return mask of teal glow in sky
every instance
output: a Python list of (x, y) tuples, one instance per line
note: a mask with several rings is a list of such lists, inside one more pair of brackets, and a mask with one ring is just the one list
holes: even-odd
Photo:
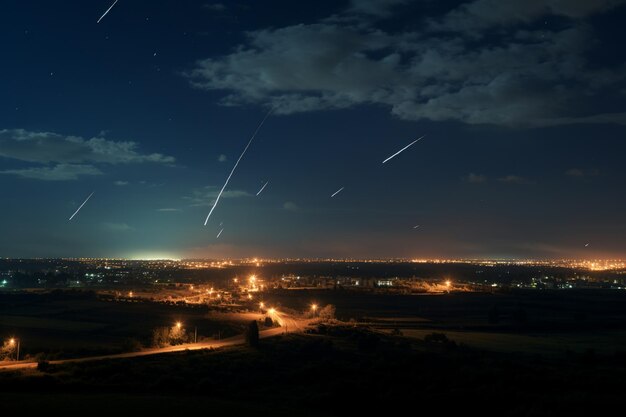
[[(623, 22), (626, 17), (625, 1), (443, 1), (366, 0), (314, 2), (175, 2), (121, 1), (98, 23), (111, 1), (28, 2), (8, 0), (0, 17), (3, 63), (0, 67), (0, 257), (255, 257), (618, 257), (626, 252), (625, 190), (626, 81)], [(275, 108), (242, 160), (206, 227), (202, 225), (220, 188), (257, 125), (271, 107)], [(381, 161), (424, 134), (424, 138), (383, 165)], [(71, 222), (67, 220), (92, 191), (93, 195)]]

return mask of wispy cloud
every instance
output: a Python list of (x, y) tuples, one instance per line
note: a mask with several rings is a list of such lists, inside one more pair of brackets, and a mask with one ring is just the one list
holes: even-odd
[(178, 208), (160, 208), (156, 210), (159, 212), (181, 212), (182, 210)]
[(226, 10), (228, 8), (222, 3), (207, 3), (202, 6), (204, 9), (216, 12), (221, 12)]
[[(212, 206), (219, 193), (219, 188), (216, 186), (206, 186), (205, 188), (194, 190), (191, 196), (182, 197), (189, 202), (191, 207), (202, 206)], [(228, 190), (223, 192), (221, 198), (234, 198), (249, 197), (253, 195), (244, 190)]]
[(599, 175), (599, 170), (595, 169), (585, 169), (573, 168), (566, 171), (565, 175), (572, 177), (582, 178), (585, 177), (590, 177)]
[(530, 184), (533, 182), (523, 177), (516, 175), (508, 175), (503, 177), (498, 178), (498, 181), (503, 183), (516, 184)]
[(224, 154), (220, 154), (218, 158), (219, 163), (220, 162), (224, 162), (227, 161), (227, 156)]
[(115, 185), (120, 186), (124, 186), (129, 185), (129, 182), (128, 181), (118, 180), (114, 182)]
[(102, 227), (107, 230), (117, 232), (124, 232), (134, 230), (134, 228), (125, 223), (114, 223), (104, 222), (106, 223), (102, 223)]
[[(0, 133), (0, 157), (32, 163), (41, 164), (37, 166), (3, 171), (0, 173), (17, 175), (26, 178), (51, 181), (77, 180), (79, 176), (103, 174), (100, 167), (104, 165), (145, 163), (149, 162), (159, 164), (172, 165), (175, 161), (174, 157), (165, 155), (159, 153), (145, 154), (138, 151), (138, 146), (135, 142), (127, 141), (113, 141), (99, 137), (85, 139), (81, 137), (64, 135), (48, 132), (38, 132), (21, 129), (2, 129)], [(119, 180), (115, 185), (125, 185)]]
[(81, 137), (58, 134), (57, 133), (28, 131), (23, 129), (0, 130), (0, 156), (27, 162), (46, 164), (58, 163), (65, 164), (91, 163), (96, 164), (128, 164), (149, 162), (163, 164), (172, 164), (176, 161), (174, 157), (157, 153), (147, 154), (139, 152), (137, 143), (130, 141), (113, 141), (100, 137), (85, 139)]
[(288, 201), (283, 204), (283, 209), (290, 211), (293, 211), (298, 210), (298, 207), (294, 202)]
[(52, 167), (45, 166), (41, 167), (33, 167), (21, 169), (16, 169), (0, 171), (0, 174), (5, 174), (14, 175), (25, 178), (48, 181), (61, 181), (76, 180), (81, 176), (94, 176), (104, 174), (99, 169), (92, 165), (72, 164), (59, 164)]
[(466, 176), (461, 178), (463, 179), (462, 180), (466, 182), (475, 184), (479, 183), (483, 183), (487, 181), (487, 177), (486, 176), (481, 174), (470, 173)]

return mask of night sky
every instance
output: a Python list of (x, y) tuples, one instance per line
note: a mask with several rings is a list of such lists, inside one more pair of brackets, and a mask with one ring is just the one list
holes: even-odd
[[(618, 257), (626, 252), (626, 47), (626, 0), (478, 0), (463, 2), (425, 0), (281, 1), (221, 2), (120, 0), (99, 23), (95, 23), (114, 0), (60, 1), (5, 0), (0, 13), (0, 257), (124, 257), (128, 258), (187, 257), (508, 257), (523, 258)], [(206, 227), (202, 225), (217, 194), (246, 143), (270, 108), (274, 109), (241, 162)], [(382, 160), (424, 134), (425, 138), (383, 165)], [(92, 191), (93, 195), (71, 222), (67, 220)], [(256, 193), (266, 181), (270, 182), (257, 198)]]

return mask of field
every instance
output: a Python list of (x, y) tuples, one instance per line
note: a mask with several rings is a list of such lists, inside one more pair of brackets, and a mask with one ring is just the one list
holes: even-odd
[(43, 353), (49, 358), (59, 358), (113, 353), (137, 349), (141, 345), (150, 346), (153, 329), (160, 327), (168, 327), (179, 321), (183, 323), (188, 331), (194, 331), (197, 327), (199, 339), (212, 338), (219, 332), (222, 338), (242, 332), (243, 323), (233, 316), (216, 318), (205, 308), (169, 305), (147, 302), (128, 302), (106, 301), (98, 298), (92, 293), (57, 292), (45, 294), (0, 294), (0, 334), (4, 337), (18, 335), (22, 343), (22, 355)]
[(589, 350), (609, 354), (623, 350), (626, 345), (626, 293), (614, 291), (522, 291), (507, 293), (457, 293), (438, 295), (408, 295), (363, 293), (359, 292), (290, 290), (272, 293), (266, 297), (278, 304), (293, 308), (305, 306), (311, 303), (332, 304), (336, 306), (338, 317), (344, 320), (354, 320), (385, 332), (399, 330), (404, 336), (420, 339), (433, 332), (445, 333), (449, 339), (476, 348), (504, 352), (520, 352), (536, 354), (564, 354), (568, 352), (583, 352)]
[(333, 416), (380, 413), (400, 414), (411, 408), (414, 412), (444, 414), (480, 411), (481, 415), (515, 416), (586, 415), (618, 406), (626, 379), (626, 361), (624, 355), (612, 356), (575, 354), (553, 359), (485, 352), (448, 342), (419, 340), (383, 335), (353, 326), (332, 326), (311, 335), (290, 335), (264, 340), (258, 349), (244, 347), (213, 351), (192, 351), (138, 358), (52, 365), (46, 371), (0, 372), (0, 398), (5, 412), (20, 413), (46, 409), (68, 416), (79, 415), (88, 409), (91, 415), (109, 415), (117, 409), (133, 412), (174, 415), (201, 410), (236, 415), (270, 414), (274, 415)]
[[(0, 398), (5, 412), (20, 413), (48, 409), (71, 417), (90, 409), (90, 415), (109, 415), (119, 409), (137, 413), (178, 414), (202, 411), (234, 415), (255, 414), (319, 416), (382, 413), (399, 414), (409, 406), (420, 412), (456, 413), (479, 409), (482, 415), (540, 416), (547, 415), (587, 415), (618, 404), (626, 379), (626, 300), (621, 292), (578, 291), (574, 292), (459, 293), (417, 296), (339, 291), (282, 290), (264, 293), (264, 302), (281, 310), (308, 311), (311, 303), (334, 304), (341, 320), (315, 326), (303, 334), (290, 334), (262, 340), (258, 349), (244, 346), (213, 350), (187, 351), (131, 358), (45, 365), (38, 369), (0, 372)], [(251, 314), (220, 312), (198, 307), (141, 302), (104, 301), (92, 293), (58, 292), (46, 294), (18, 293), (0, 294), (2, 334), (20, 333), (26, 353), (46, 352), (47, 358), (67, 357), (129, 350), (128, 339), (149, 343), (151, 329), (181, 320), (187, 327), (196, 326), (201, 337), (210, 337), (217, 331), (240, 333)]]

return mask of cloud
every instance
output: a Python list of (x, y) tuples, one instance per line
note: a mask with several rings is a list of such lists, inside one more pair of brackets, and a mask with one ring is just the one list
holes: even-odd
[[(186, 200), (190, 202), (190, 206), (194, 207), (199, 206), (212, 206), (216, 199), (220, 189), (215, 186), (207, 186), (201, 189), (194, 190), (191, 196), (182, 197)], [(232, 198), (249, 197), (253, 195), (244, 190), (227, 190), (222, 193), (221, 199)]]
[(129, 185), (129, 182), (127, 181), (118, 180), (113, 183), (117, 186), (124, 186)]
[(89, 176), (102, 175), (103, 173), (97, 168), (91, 165), (71, 164), (59, 164), (51, 167), (34, 167), (1, 171), (0, 174), (7, 174), (16, 175), (25, 178), (49, 181), (58, 181), (77, 180), (81, 176)]
[(87, 139), (81, 137), (64, 135), (48, 132), (35, 132), (22, 129), (2, 129), (0, 133), (0, 156), (27, 162), (46, 164), (54, 163), (65, 164), (95, 163), (108, 164), (128, 164), (149, 162), (163, 164), (171, 164), (175, 163), (175, 158), (158, 153), (146, 154), (138, 152), (137, 143), (130, 141), (113, 141), (98, 137)]
[(515, 175), (509, 175), (502, 177), (498, 178), (498, 181), (503, 183), (518, 184), (528, 184), (532, 183), (531, 181), (523, 177)]
[(386, 17), (392, 16), (391, 9), (396, 6), (408, 3), (409, 0), (352, 0), (350, 6), (347, 11), (349, 13), (360, 13), (373, 16)]
[(220, 154), (218, 158), (219, 163), (220, 162), (224, 162), (227, 161), (227, 156), (224, 154)]
[(596, 0), (592, 1), (584, 0), (511, 0), (507, 1), (493, 0), (476, 0), (461, 5), (448, 13), (439, 21), (433, 24), (432, 27), (441, 30), (448, 30), (457, 31), (490, 28), (496, 26), (501, 26), (524, 23), (530, 23), (540, 18), (551, 15), (575, 19), (583, 18), (598, 13), (607, 11), (625, 3), (621, 0)]
[(292, 211), (298, 210), (298, 206), (294, 203), (290, 201), (288, 201), (283, 204), (283, 209), (287, 210)]
[(572, 177), (576, 177), (581, 178), (586, 177), (595, 176), (599, 175), (599, 171), (596, 169), (583, 169), (573, 168), (566, 171), (565, 175)]
[(475, 184), (479, 183), (483, 183), (487, 181), (487, 177), (484, 175), (480, 174), (470, 173), (465, 177), (461, 178), (466, 182)]
[(112, 223), (104, 222), (106, 223), (102, 223), (102, 227), (107, 230), (117, 232), (124, 232), (134, 230), (134, 228), (125, 223)]
[(226, 10), (227, 8), (224, 4), (220, 3), (207, 3), (202, 6), (204, 9), (216, 12), (221, 12)]
[(183, 210), (176, 208), (161, 208), (156, 210), (159, 212), (180, 212)]
[[(492, 0), (476, 0), (424, 19), (405, 29), (376, 27), (377, 21), (349, 20), (358, 14), (393, 12), (400, 1), (363, 1), (354, 1), (348, 9), (332, 18), (311, 23), (249, 31), (246, 40), (227, 55), (201, 60), (185, 74), (193, 86), (200, 89), (224, 91), (221, 104), (229, 106), (256, 104), (273, 106), (278, 114), (349, 108), (360, 105), (378, 105), (388, 109), (394, 116), (407, 120), (456, 121), (463, 123), (529, 127), (579, 123), (611, 123), (626, 124), (626, 113), (614, 111), (626, 104), (622, 86), (626, 81), (626, 67), (622, 62), (608, 63), (589, 58), (599, 41), (587, 18), (593, 14), (606, 12), (626, 0), (573, 1), (551, 0), (518, 0), (503, 2)], [(557, 15), (561, 18), (559, 26), (528, 25), (547, 15)], [(500, 26), (500, 18), (510, 23)]]

